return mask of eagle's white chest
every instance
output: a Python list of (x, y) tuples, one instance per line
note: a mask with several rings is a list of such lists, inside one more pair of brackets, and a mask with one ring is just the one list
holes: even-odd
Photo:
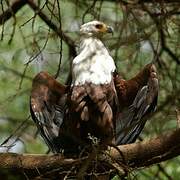
[(93, 38), (92, 37), (83, 40), (80, 45), (80, 54), (75, 58), (74, 59), (72, 65), (73, 78), (72, 85), (82, 85), (87, 82), (87, 83), (100, 84), (106, 84), (111, 82), (112, 78), (112, 74), (115, 70), (115, 66), (114, 62), (112, 58), (103, 44), (99, 39)]

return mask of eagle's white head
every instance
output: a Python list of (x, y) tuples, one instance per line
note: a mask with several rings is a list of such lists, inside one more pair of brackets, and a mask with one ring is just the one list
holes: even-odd
[(92, 21), (82, 25), (80, 29), (80, 33), (81, 35), (96, 36), (98, 37), (101, 36), (106, 33), (113, 33), (113, 28), (110, 26), (109, 26), (102, 22), (98, 21), (94, 20), (96, 21)]
[(92, 83), (97, 85), (100, 84), (107, 84), (111, 82), (112, 80), (112, 73), (114, 72), (115, 68), (114, 60), (113, 60), (108, 51), (104, 45), (101, 40), (102, 35), (108, 33), (112, 33), (113, 31), (112, 27), (109, 26), (102, 22), (98, 21), (92, 21), (82, 25), (80, 29), (80, 38), (81, 40), (79, 50), (79, 55), (75, 57), (72, 63), (72, 71), (73, 77), (72, 86), (77, 85), (82, 85), (86, 83)]

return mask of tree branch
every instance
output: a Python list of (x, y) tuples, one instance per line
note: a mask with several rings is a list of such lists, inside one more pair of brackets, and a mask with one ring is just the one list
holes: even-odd
[(53, 30), (54, 30), (54, 31), (57, 35), (61, 37), (64, 42), (67, 43), (67, 44), (71, 50), (72, 56), (74, 56), (75, 58), (76, 54), (75, 45), (73, 40), (69, 37), (58, 27), (57, 27), (55, 23), (54, 24), (50, 18), (49, 20), (49, 17), (44, 14), (40, 8), (35, 4), (33, 0), (27, 0), (28, 5), (33, 9), (46, 24)]
[[(116, 160), (120, 161), (124, 160), (129, 167), (134, 168), (147, 166), (167, 160), (175, 157), (180, 154), (180, 129), (164, 134), (150, 140), (147, 140), (142, 142), (125, 145), (118, 146), (120, 153), (116, 148), (111, 148), (110, 152), (108, 151), (112, 157)], [(25, 154), (23, 155), (11, 153), (0, 153), (0, 168), (6, 168), (29, 169), (53, 169), (61, 167), (72, 167), (72, 165), (77, 165), (82, 163), (87, 157), (80, 159), (65, 159), (64, 157), (57, 155), (35, 155)]]
[[(180, 133), (180, 129), (177, 129), (177, 130), (161, 135), (155, 138), (138, 143), (128, 144), (130, 145), (124, 145), (119, 147), (122, 153), (124, 158), (130, 167), (142, 167), (151, 165), (162, 162), (175, 157), (179, 155), (180, 153), (180, 137), (179, 139)], [(119, 159), (120, 157), (118, 152), (117, 151), (113, 151), (111, 152), (114, 158)]]
[(12, 5), (5, 11), (0, 15), (0, 25), (4, 24), (4, 22), (8, 20), (15, 14), (17, 14), (15, 13), (19, 11), (17, 10), (19, 10), (26, 4), (26, 0), (17, 0), (15, 1), (14, 1)]
[(36, 12), (43, 21), (53, 30), (57, 33), (57, 35), (61, 37), (69, 47), (70, 49), (70, 51), (73, 57), (76, 56), (76, 53), (74, 41), (69, 37), (54, 23), (49, 18), (46, 14), (44, 14), (40, 8), (35, 4), (33, 0), (17, 0), (12, 3), (12, 4), (8, 9), (1, 14), (0, 15), (0, 25), (4, 24), (4, 22), (5, 22), (9, 19), (21, 9), (24, 5), (28, 4), (31, 8), (32, 10)]
[(140, 0), (137, 2), (142, 3), (179, 3), (179, 0), (152, 0), (154, 1), (150, 0)]
[(180, 1), (178, 0), (133, 0), (135, 1), (131, 0), (105, 0), (103, 1), (112, 2), (117, 2), (115, 3), (119, 2), (125, 4), (123, 5), (134, 4), (138, 4), (149, 3), (153, 4), (158, 3), (168, 3), (166, 4), (173, 3), (180, 3)]

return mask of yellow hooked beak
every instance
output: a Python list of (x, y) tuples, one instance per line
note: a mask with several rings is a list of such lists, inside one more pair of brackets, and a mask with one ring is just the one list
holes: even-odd
[(106, 32), (108, 33), (112, 33), (113, 35), (113, 31), (114, 32), (112, 27), (111, 26), (107, 26), (107, 28)]
[(104, 25), (100, 30), (100, 32), (105, 33), (111, 33), (113, 36), (113, 32), (114, 32), (112, 27), (110, 26)]

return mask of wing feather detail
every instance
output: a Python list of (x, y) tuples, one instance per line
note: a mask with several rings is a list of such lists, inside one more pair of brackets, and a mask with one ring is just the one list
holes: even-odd
[(36, 124), (37, 127), (41, 135), (48, 146), (51, 150), (52, 152), (56, 153), (60, 152), (58, 141), (59, 130), (61, 125), (63, 121), (64, 114), (66, 103), (66, 89), (67, 87), (57, 82), (53, 77), (49, 75), (45, 72), (40, 72), (33, 80), (32, 89), (31, 93), (30, 102), (30, 110), (32, 118)]
[(147, 116), (154, 111), (155, 111), (157, 103), (158, 93), (158, 82), (155, 65), (151, 64), (149, 64), (145, 66), (145, 67), (136, 77), (128, 81), (126, 81), (120, 78), (121, 77), (116, 77), (115, 81), (116, 85), (116, 90), (119, 96), (118, 96), (120, 104), (120, 108), (122, 108), (122, 111), (121, 109), (118, 117), (117, 116), (116, 127), (116, 145), (133, 143), (137, 138), (141, 132), (147, 120)]

